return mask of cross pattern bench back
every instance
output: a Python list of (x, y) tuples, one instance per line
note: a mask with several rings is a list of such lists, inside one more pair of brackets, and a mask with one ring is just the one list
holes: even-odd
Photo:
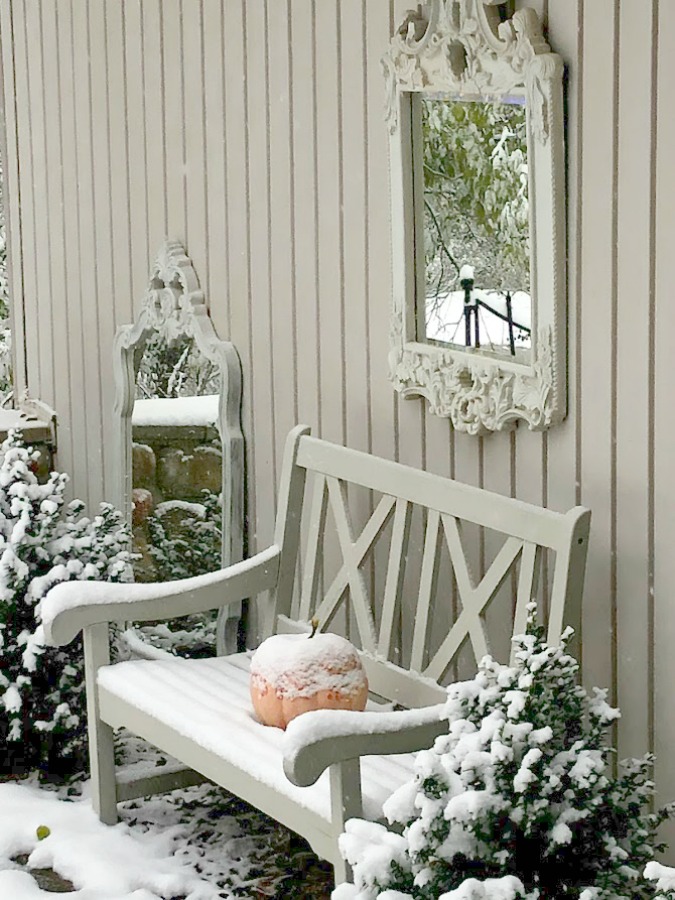
[[(42, 615), (48, 642), (62, 646), (83, 630), (93, 801), (103, 822), (117, 821), (117, 802), (210, 778), (304, 836), (319, 855), (334, 863), (337, 882), (348, 876), (336, 844), (347, 817), (381, 818), (382, 803), (412, 772), (412, 752), (427, 747), (445, 728), (440, 718), (445, 692), (440, 683), (469, 641), (478, 659), (489, 650), (484, 620), (491, 601), (506, 584), (515, 586), (512, 632), (523, 632), (543, 553), (549, 555), (548, 640), (557, 644), (566, 619), (576, 620), (580, 608), (591, 512), (579, 506), (562, 515), (317, 439), (300, 425), (289, 434), (284, 458), (273, 546), (249, 559), (213, 573), (170, 583), (126, 585), (74, 581), (55, 587), (43, 602)], [(291, 721), (286, 732), (256, 722), (249, 697), (248, 652), (204, 660), (168, 659), (123, 661), (110, 666), (108, 623), (125, 620), (145, 621), (194, 613), (259, 596), (264, 632), (306, 632), (315, 614), (324, 628), (348, 608), (351, 637), (359, 647), (372, 692), (390, 704), (386, 711), (313, 711)], [(132, 779), (114, 769), (113, 728), (126, 727), (180, 761), (183, 769), (157, 770)], [(459, 603), (455, 620), (430, 651), (431, 604), (441, 547), (451, 560)], [(481, 580), (472, 578), (461, 536), (466, 522), (504, 535), (504, 541)], [(389, 540), (379, 598), (370, 598), (364, 561), (385, 532)], [(379, 497), (361, 533), (354, 535), (347, 499), (358, 485)], [(329, 509), (343, 558), (332, 578), (323, 576), (323, 538)], [(412, 588), (409, 573), (411, 518), (414, 507), (421, 507), (426, 530)], [(397, 628), (403, 603), (413, 625), (405, 665), (399, 657)]]

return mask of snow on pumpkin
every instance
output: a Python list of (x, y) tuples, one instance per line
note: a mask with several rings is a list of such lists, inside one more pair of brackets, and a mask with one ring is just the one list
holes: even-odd
[(251, 697), (256, 714), (262, 723), (285, 729), (289, 722), (302, 713), (319, 709), (364, 710), (368, 693), (367, 678), (356, 648), (345, 638), (329, 633), (316, 633), (316, 627), (312, 635), (276, 634), (264, 641), (255, 652), (251, 661)]

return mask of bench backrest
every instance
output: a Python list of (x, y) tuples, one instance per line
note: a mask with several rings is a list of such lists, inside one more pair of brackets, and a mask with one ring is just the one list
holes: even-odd
[[(494, 599), (504, 588), (511, 594), (509, 635), (524, 632), (528, 605), (537, 594), (540, 565), (545, 556), (550, 589), (545, 608), (548, 641), (556, 644), (565, 625), (579, 620), (591, 512), (581, 506), (561, 514), (311, 437), (305, 427), (296, 427), (289, 437), (284, 460), (275, 539), (283, 547), (279, 583), (269, 611), (269, 630), (305, 630), (314, 615), (326, 631), (339, 614), (348, 610), (349, 636), (361, 649), (373, 691), (410, 706), (436, 701), (440, 695), (437, 683), (442, 682), (468, 641), (476, 659), (480, 659), (490, 648), (484, 619)], [(429, 641), (441, 551), (446, 557), (446, 570), (452, 573), (456, 613), (443, 634)], [(472, 573), (464, 537), (467, 525), (503, 535), (503, 541), (480, 578)], [(355, 533), (348, 496), (357, 487), (373, 492), (365, 526)], [(323, 540), (331, 518), (338, 561), (329, 578), (324, 570)], [(376, 549), (384, 572), (376, 601), (373, 597), (373, 581), (369, 563)], [(411, 624), (405, 661), (400, 659), (398, 625), (404, 615)], [(415, 519), (421, 553), (413, 553), (409, 546), (414, 507), (422, 508)], [(449, 599), (449, 589), (439, 595)], [(414, 569), (414, 585), (408, 574)]]

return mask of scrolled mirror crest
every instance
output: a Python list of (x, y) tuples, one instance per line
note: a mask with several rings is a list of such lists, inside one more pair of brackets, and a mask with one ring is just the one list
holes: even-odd
[(201, 289), (191, 261), (180, 242), (167, 240), (161, 247), (153, 264), (147, 289), (145, 293), (139, 318), (143, 320), (145, 325), (157, 331), (170, 341), (180, 334), (187, 333), (195, 337), (197, 317), (208, 315), (204, 293)]
[[(420, 11), (410, 10), (393, 36), (388, 50), (381, 60), (388, 86), (387, 92), (386, 119), (391, 132), (398, 125), (396, 97), (397, 90), (423, 90), (433, 86), (436, 90), (458, 93), (473, 91), (485, 96), (501, 94), (526, 81), (526, 71), (536, 56), (552, 52), (543, 35), (542, 25), (536, 11), (528, 8), (520, 10), (510, 19), (502, 22), (495, 7), (503, 5), (503, 0), (434, 0)], [(458, 67), (457, 60), (459, 48), (463, 51), (464, 64)]]

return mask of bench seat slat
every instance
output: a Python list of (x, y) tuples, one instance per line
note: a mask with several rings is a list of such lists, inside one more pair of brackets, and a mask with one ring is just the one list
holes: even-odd
[[(198, 660), (128, 661), (100, 668), (98, 675), (102, 719), (114, 727), (131, 726), (138, 734), (139, 720), (145, 718), (149, 741), (158, 723), (162, 723), (164, 733), (174, 733), (173, 746), (162, 747), (188, 766), (195, 765), (194, 754), (223, 762), (222, 772), (247, 771), (259, 787), (251, 787), (248, 795), (242, 792), (240, 780), (233, 776), (220, 777), (212, 770), (204, 774), (260, 807), (263, 794), (270, 793), (281, 796), (299, 812), (309, 812), (325, 823), (324, 830), (329, 831), (330, 816), (328, 771), (324, 773), (315, 785), (306, 788), (294, 785), (284, 776), (282, 745), (284, 734), (280, 729), (264, 726), (255, 719), (249, 695), (249, 654), (238, 654), (232, 657)], [(382, 818), (382, 805), (392, 791), (410, 777), (414, 756), (388, 758), (366, 757), (362, 758), (364, 814), (371, 819)], [(197, 750), (180, 753), (181, 737), (188, 740)], [(274, 790), (265, 792), (261, 785)]]

